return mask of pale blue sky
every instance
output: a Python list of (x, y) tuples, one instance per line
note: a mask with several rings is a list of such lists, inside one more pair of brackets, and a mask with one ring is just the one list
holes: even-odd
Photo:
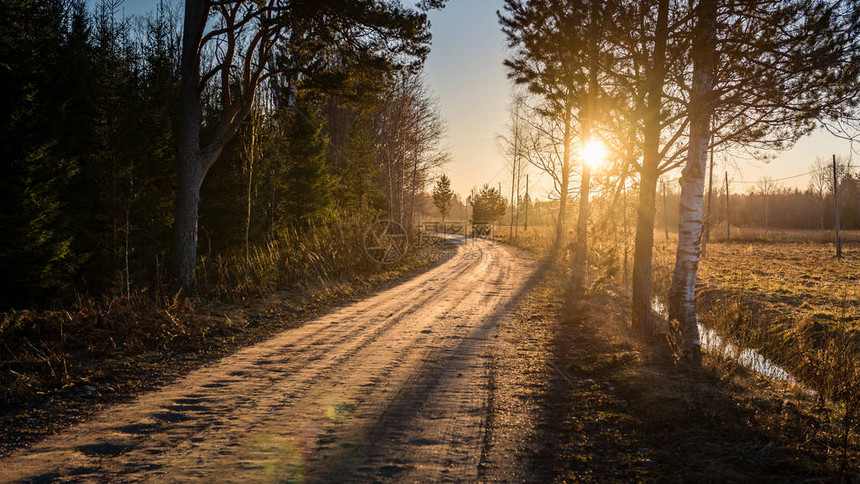
[[(431, 12), (433, 44), (426, 66), (426, 77), (448, 123), (447, 145), (453, 160), (444, 168), (451, 178), (454, 190), (464, 195), (474, 186), (508, 180), (509, 175), (495, 139), (503, 129), (507, 119), (506, 107), (510, 98), (511, 87), (502, 64), (506, 52), (504, 38), (499, 28), (496, 13), (502, 6), (502, 0), (451, 0), (444, 10)], [(821, 131), (801, 140), (792, 150), (780, 154), (769, 164), (745, 160), (729, 164), (739, 166), (740, 170), (729, 167), (730, 179), (754, 182), (764, 176), (781, 178), (806, 172), (816, 157), (829, 158), (832, 153), (849, 156), (849, 144)], [(126, 0), (121, 8), (126, 15), (141, 14), (153, 8), (158, 0)], [(546, 179), (532, 169), (532, 195), (543, 197), (547, 191)], [(808, 176), (782, 181), (783, 186), (806, 187)], [(722, 173), (726, 164), (718, 155), (716, 172)], [(735, 183), (732, 190), (744, 191), (748, 185)]]

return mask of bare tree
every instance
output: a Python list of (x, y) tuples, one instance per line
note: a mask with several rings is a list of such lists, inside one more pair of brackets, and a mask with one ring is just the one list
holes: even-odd
[[(417, 65), (427, 54), (429, 37), (426, 13), (419, 11), (392, 7), (386, 0), (358, 1), (328, 0), (222, 0), (186, 0), (182, 42), (177, 133), (177, 192), (174, 217), (172, 269), (178, 283), (187, 290), (192, 288), (196, 263), (198, 211), (201, 187), (207, 173), (251, 110), (259, 86), (275, 75), (311, 76), (316, 72), (330, 67), (332, 63), (321, 63), (320, 58), (338, 58), (345, 66), (351, 58), (381, 68), (382, 73)], [(201, 138), (203, 97), (206, 92), (215, 95), (211, 133), (205, 140)], [(445, 0), (428, 0), (421, 3), (422, 8), (440, 7)], [(325, 50), (320, 48), (319, 39), (328, 39)]]
[(777, 184), (772, 177), (764, 176), (758, 182), (756, 187), (758, 192), (764, 199), (764, 219), (765, 231), (769, 231), (769, 207), (771, 195), (778, 189)]
[(400, 79), (385, 96), (386, 100), (377, 113), (375, 123), (379, 151), (386, 181), (390, 216), (403, 225), (408, 214), (410, 227), (414, 222), (415, 194), (425, 188), (431, 171), (447, 162), (449, 155), (443, 144), (446, 128), (438, 103), (428, 92), (425, 81), (418, 75)]
[(247, 201), (245, 227), (244, 228), (244, 245), (246, 262), (250, 260), (250, 232), (252, 212), (252, 196), (255, 162), (260, 158), (260, 132), (262, 125), (262, 120), (263, 114), (258, 102), (257, 105), (253, 110), (247, 128), (247, 132), (242, 139), (242, 146), (241, 153), (244, 163), (244, 171), (247, 176), (247, 190), (246, 197)]
[(539, 109), (529, 108), (526, 104), (520, 114), (520, 119), (524, 121), (523, 129), (520, 133), (523, 137), (523, 142), (521, 155), (526, 162), (548, 176), (552, 182), (552, 189), (549, 195), (550, 199), (560, 200), (562, 191), (565, 192), (566, 197), (570, 195), (569, 182), (573, 169), (569, 161), (566, 164), (564, 150), (559, 147), (563, 146), (564, 134), (564, 122), (550, 117), (541, 116)]
[(819, 205), (820, 219), (820, 228), (824, 231), (824, 219), (825, 215), (824, 206), (824, 201), (828, 188), (828, 180), (832, 180), (832, 175), (830, 172), (830, 164), (824, 162), (822, 158), (817, 158), (811, 167), (811, 175), (808, 188), (816, 197)]
[(510, 120), (505, 133), (497, 136), (501, 151), (509, 161), (511, 175), (510, 216), (510, 237), (515, 237), (518, 226), (519, 211), (518, 206), (520, 189), (524, 179), (527, 162), (526, 152), (530, 126), (525, 118), (528, 108), (525, 102), (525, 96), (521, 93), (517, 93), (514, 98), (509, 108)]

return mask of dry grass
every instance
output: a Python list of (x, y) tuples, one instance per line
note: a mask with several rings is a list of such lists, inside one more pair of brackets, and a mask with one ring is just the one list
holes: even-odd
[[(766, 230), (761, 227), (731, 227), (731, 242), (767, 242), (831, 244), (835, 243), (835, 230), (802, 230), (774, 229)], [(860, 230), (841, 230), (840, 235), (842, 243), (849, 246), (860, 247)], [(727, 234), (725, 224), (718, 224), (711, 228), (711, 242), (725, 242)]]
[[(860, 251), (848, 236), (842, 259), (836, 259), (833, 245), (817, 232), (792, 231), (769, 236), (768, 241), (757, 239), (751, 242), (713, 243), (708, 245), (708, 256), (700, 265), (697, 303), (699, 320), (705, 326), (713, 329), (735, 346), (753, 348), (785, 369), (805, 386), (828, 400), (827, 405), (822, 399), (819, 411), (825, 415), (802, 428), (807, 433), (823, 428), (841, 437), (831, 442), (833, 466), (842, 467), (842, 476), (857, 465), (858, 436), (856, 431), (860, 408), (860, 289)], [(674, 257), (672, 242), (657, 247), (655, 255), (655, 290), (665, 298)], [(733, 371), (734, 362), (722, 361), (723, 371)]]
[(192, 297), (168, 293), (166, 285), (125, 296), (82, 297), (68, 308), (39, 311), (17, 311), (0, 314), (0, 402), (6, 409), (0, 416), (0, 451), (46, 433), (53, 421), (66, 421), (88, 411), (93, 405), (146, 389), (192, 366), (300, 323), (304, 317), (331, 304), (360, 297), (399, 278), (423, 270), (434, 262), (408, 257), (394, 265), (381, 265), (366, 257), (362, 249), (366, 220), (356, 217), (305, 232), (291, 231), (264, 246), (254, 249), (248, 262), (242, 254), (201, 263), (198, 276), (199, 292)]
[(508, 227), (503, 226), (501, 230), (497, 231), (497, 240), (532, 252), (542, 256), (550, 255), (554, 247), (555, 237), (555, 226), (530, 226), (527, 230), (520, 226), (516, 237), (510, 238), (510, 231)]
[[(542, 393), (541, 427), (536, 439), (548, 448), (534, 460), (541, 469), (553, 469), (556, 482), (838, 482), (841, 475), (856, 475), (855, 470), (841, 474), (842, 460), (835, 450), (842, 447), (838, 409), (790, 385), (770, 381), (736, 366), (727, 372), (727, 363), (709, 354), (705, 356), (703, 370), (692, 370), (675, 364), (667, 344), (645, 344), (630, 329), (630, 295), (628, 289), (612, 280), (582, 299), (573, 299), (566, 289), (566, 277), (560, 269), (549, 278), (549, 289), (539, 310), (539, 319), (527, 315), (517, 323), (530, 342), (547, 331), (539, 326), (549, 319), (555, 333), (547, 366), (551, 376)], [(540, 355), (528, 354), (523, 366), (541, 368)], [(856, 463), (859, 449), (853, 447), (848, 457)]]
[[(732, 244), (721, 243), (719, 226), (706, 258), (700, 266), (697, 308), (700, 322), (722, 335), (724, 342), (743, 348), (753, 348), (780, 365), (823, 398), (810, 395), (790, 385), (768, 381), (740, 367), (736, 359), (727, 358), (718, 351), (707, 356), (706, 365), (712, 376), (729, 379), (750, 408), (769, 429), (778, 431), (775, 437), (807, 451), (832, 472), (844, 478), (855, 474), (860, 457), (857, 428), (860, 417), (860, 249), (860, 232), (842, 232), (844, 257), (837, 261), (832, 243), (833, 233), (813, 231), (767, 231), (755, 228), (733, 229)], [(616, 304), (629, 309), (628, 272), (622, 268), (624, 242), (616, 232), (595, 230), (589, 242), (591, 287), (587, 308), (599, 297), (602, 301), (592, 311), (600, 327), (608, 327), (605, 318)], [(655, 294), (665, 299), (668, 293), (677, 244), (676, 233), (667, 239), (661, 229), (655, 232), (653, 284)], [(665, 400), (678, 399), (679, 381), (664, 378), (659, 384), (666, 391)], [(553, 242), (549, 231), (541, 242), (525, 239), (514, 243), (534, 247)], [(614, 325), (619, 334), (626, 331), (630, 315), (616, 318), (624, 323)], [(610, 287), (622, 288), (613, 297), (600, 296)], [(637, 392), (649, 393), (646, 386), (637, 386)], [(706, 408), (699, 410), (712, 412), (720, 409)]]
[(702, 286), (743, 295), (760, 303), (761, 317), (787, 325), (803, 320), (813, 321), (825, 325), (848, 329), (860, 329), (860, 250), (847, 250), (841, 260), (835, 258), (833, 246), (812, 243), (792, 242), (775, 243), (753, 243), (711, 244), (708, 258), (702, 262), (699, 273)]
[(198, 277), (198, 286), (205, 295), (222, 299), (228, 298), (233, 299), (267, 294), (274, 290), (295, 285), (317, 284), (361, 274), (369, 274), (379, 270), (381, 266), (365, 255), (363, 244), (365, 233), (377, 217), (369, 212), (339, 216), (334, 223), (311, 226), (302, 231), (292, 227), (282, 231), (263, 245), (251, 248), (248, 259), (243, 253), (201, 261)]

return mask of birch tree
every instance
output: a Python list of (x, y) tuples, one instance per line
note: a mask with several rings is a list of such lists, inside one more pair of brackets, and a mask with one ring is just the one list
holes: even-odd
[(387, 192), (390, 217), (402, 224), (413, 225), (415, 200), (416, 193), (425, 187), (431, 171), (447, 162), (449, 155), (443, 144), (446, 128), (438, 103), (430, 94), (423, 79), (418, 76), (409, 76), (400, 79), (385, 95), (386, 100), (376, 114), (375, 130)]
[(716, 32), (717, 4), (712, 1), (700, 1), (695, 8), (695, 35), (692, 46), (693, 75), (690, 102), (690, 125), (689, 148), (686, 164), (682, 172), (679, 208), (679, 226), (678, 247), (670, 292), (669, 319), (677, 319), (679, 324), (681, 355), (697, 366), (701, 361), (701, 345), (696, 324), (694, 299), (695, 284), (701, 244), (705, 175), (710, 135), (710, 120), (714, 107), (712, 100), (716, 59)]
[(679, 239), (670, 292), (669, 319), (678, 323), (680, 350), (683, 359), (694, 365), (700, 364), (701, 352), (695, 310), (695, 286), (700, 255), (705, 171), (711, 118), (716, 113), (715, 125), (723, 143), (740, 145), (789, 146), (803, 134), (814, 128), (816, 116), (845, 105), (856, 95), (860, 73), (856, 49), (858, 22), (858, 12), (856, 7), (821, 1), (775, 2), (701, 2), (695, 5), (692, 49), (693, 69), (689, 101), (690, 126), (687, 159), (680, 182), (681, 196), (679, 207)]

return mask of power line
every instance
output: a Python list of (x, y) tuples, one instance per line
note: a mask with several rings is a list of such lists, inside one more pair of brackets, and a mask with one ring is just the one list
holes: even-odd
[[(818, 171), (818, 168), (810, 171), (803, 173), (791, 176), (775, 179), (771, 179), (770, 182), (775, 182), (788, 180), (805, 176), (812, 174)], [(732, 183), (751, 184), (755, 184), (760, 182), (758, 181), (734, 180)]]

